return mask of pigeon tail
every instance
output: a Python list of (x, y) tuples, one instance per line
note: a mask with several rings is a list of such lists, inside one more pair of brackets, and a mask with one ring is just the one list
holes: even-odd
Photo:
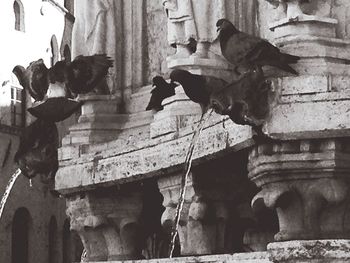
[(281, 53), (282, 57), (281, 55), (281, 61), (282, 61), (287, 64), (293, 64), (297, 63), (300, 58), (299, 56), (296, 56), (284, 53)]
[(295, 75), (299, 75), (299, 73), (290, 66), (288, 64), (280, 63), (278, 64), (275, 65), (275, 66), (284, 71), (291, 73)]

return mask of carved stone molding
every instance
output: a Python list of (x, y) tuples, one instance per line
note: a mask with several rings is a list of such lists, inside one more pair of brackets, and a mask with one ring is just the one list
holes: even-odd
[(273, 5), (280, 14), (278, 16), (280, 19), (269, 24), (270, 30), (275, 31), (275, 36), (276, 38), (289, 35), (311, 35), (329, 37), (335, 37), (335, 25), (337, 24), (337, 20), (330, 17), (331, 15), (331, 0), (265, 0)]
[(118, 193), (116, 188), (114, 192), (106, 190), (105, 193), (89, 192), (79, 195), (79, 194), (67, 198), (67, 214), (70, 218), (71, 229), (75, 230), (79, 234), (87, 252), (87, 260), (92, 261), (113, 260), (137, 259), (141, 258), (141, 248), (142, 238), (140, 238), (140, 232), (139, 219), (142, 209), (142, 199), (139, 193), (131, 191)]
[(348, 240), (336, 239), (338, 240), (320, 240), (298, 241), (290, 241), (284, 242), (272, 243), (268, 245), (268, 250), (271, 262), (280, 263), (307, 262), (311, 262), (320, 263), (325, 262), (336, 263), (349, 262), (350, 258), (350, 241)]
[(304, 239), (350, 238), (349, 215), (349, 189), (350, 153), (348, 140), (342, 139), (324, 139), (322, 140), (292, 141), (256, 146), (251, 152), (249, 159), (249, 177), (256, 185), (262, 189), (252, 200), (252, 208), (258, 210), (265, 208), (276, 209), (279, 220), (279, 232), (275, 236), (276, 241)]

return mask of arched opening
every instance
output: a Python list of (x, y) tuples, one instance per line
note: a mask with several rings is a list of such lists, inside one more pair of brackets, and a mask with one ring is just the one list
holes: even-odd
[(54, 34), (51, 38), (50, 44), (51, 50), (51, 54), (50, 61), (52, 67), (58, 60), (59, 58), (59, 49), (57, 39), (55, 35)]
[(25, 31), (24, 22), (24, 10), (22, 2), (19, 0), (15, 0), (13, 4), (14, 13), (15, 17), (15, 30), (24, 32)]
[(11, 255), (12, 255), (11, 259), (11, 263), (27, 263), (29, 262), (28, 258), (29, 254), (29, 241), (30, 219), (31, 219), (29, 211), (25, 208), (20, 208), (15, 212), (12, 224), (12, 238)]
[(57, 222), (55, 217), (53, 216), (52, 216), (49, 223), (49, 235), (48, 239), (49, 239), (48, 245), (49, 245), (48, 249), (49, 255), (49, 263), (58, 263), (58, 258), (59, 254), (57, 248)]
[(65, 60), (69, 62), (71, 61), (71, 52), (69, 46), (66, 44), (64, 47), (63, 55)]

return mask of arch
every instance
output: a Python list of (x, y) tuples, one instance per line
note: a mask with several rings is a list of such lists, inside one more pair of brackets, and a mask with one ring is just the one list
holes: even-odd
[(31, 223), (31, 217), (29, 211), (23, 207), (16, 210), (13, 220), (12, 225), (12, 234), (11, 257), (11, 263), (29, 263), (29, 238)]
[(51, 54), (50, 61), (52, 67), (58, 60), (59, 58), (59, 50), (58, 43), (57, 39), (55, 35), (52, 35), (50, 43), (51, 50)]
[(57, 248), (57, 239), (58, 241), (57, 234), (57, 222), (55, 216), (51, 216), (50, 220), (49, 225), (48, 247), (48, 251), (49, 263), (58, 263), (58, 259), (59, 255)]
[(25, 31), (24, 14), (24, 8), (22, 2), (19, 0), (15, 0), (13, 3), (13, 7), (15, 18), (15, 30), (24, 32)]
[(67, 43), (64, 47), (63, 54), (65, 60), (69, 62), (71, 61), (71, 51), (69, 46), (68, 45)]

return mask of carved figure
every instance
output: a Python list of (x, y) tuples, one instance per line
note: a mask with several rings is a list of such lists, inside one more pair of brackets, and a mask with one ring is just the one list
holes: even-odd
[[(115, 58), (116, 51), (117, 31), (117, 26), (114, 19), (118, 16), (116, 6), (115, 0), (95, 0), (93, 1), (83, 0), (76, 1), (75, 16), (75, 21), (73, 29), (73, 34), (72, 51), (73, 57), (80, 55), (107, 54), (110, 58)], [(104, 83), (105, 87), (108, 84), (109, 89), (105, 89), (99, 93), (108, 94), (113, 88), (113, 76), (107, 76), (107, 83)]]
[[(169, 44), (177, 48), (175, 57), (187, 57), (193, 53), (193, 56), (207, 58), (210, 45), (216, 39), (217, 35), (215, 27), (215, 22), (219, 19), (225, 16), (225, 0), (163, 0), (163, 5), (167, 13), (168, 19), (168, 38)], [(195, 42), (195, 47), (191, 46)]]

